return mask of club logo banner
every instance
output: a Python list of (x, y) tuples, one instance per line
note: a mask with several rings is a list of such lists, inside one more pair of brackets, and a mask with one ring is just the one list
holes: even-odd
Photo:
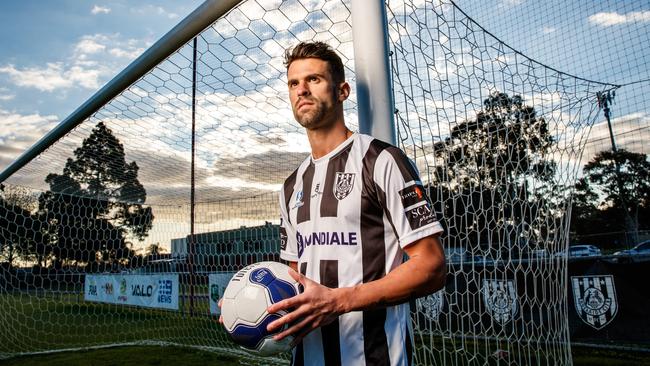
[(102, 274), (100, 275), (86, 275), (84, 286), (84, 300), (88, 301), (117, 304), (122, 304), (153, 308), (158, 308), (174, 310), (178, 310), (179, 286), (178, 274), (168, 275), (122, 275)]
[(517, 296), (513, 280), (493, 280), (483, 279), (483, 297), (484, 303), (491, 317), (499, 324), (504, 325), (515, 317), (518, 312)]
[(443, 309), (444, 303), (444, 293), (443, 289), (425, 297), (417, 298), (417, 310), (430, 320), (437, 321)]
[(218, 305), (219, 300), (223, 295), (227, 286), (234, 274), (234, 272), (226, 272), (222, 273), (210, 273), (208, 279), (209, 283), (210, 299), (210, 314), (220, 315), (220, 309)]
[(605, 276), (572, 276), (571, 279), (574, 301), (574, 305), (577, 313), (581, 320), (597, 330), (601, 329), (611, 322), (617, 313), (618, 306), (613, 276), (607, 275)]

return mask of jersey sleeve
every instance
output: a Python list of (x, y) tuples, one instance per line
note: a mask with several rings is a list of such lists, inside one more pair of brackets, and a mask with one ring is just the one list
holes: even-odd
[(296, 231), (289, 219), (283, 190), (281, 190), (279, 195), (280, 197), (280, 203), (279, 203), (281, 215), (280, 230), (280, 258), (287, 261), (293, 262), (297, 262), (299, 258), (297, 252)]
[(420, 239), (443, 231), (441, 224), (437, 219), (415, 166), (405, 154), (398, 148), (391, 146), (383, 151), (377, 159), (374, 171), (374, 181), (385, 195), (384, 207), (398, 238), (400, 246), (403, 248)]

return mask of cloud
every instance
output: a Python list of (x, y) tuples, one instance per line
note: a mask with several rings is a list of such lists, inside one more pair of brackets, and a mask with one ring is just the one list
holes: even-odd
[(557, 29), (555, 27), (545, 26), (544, 26), (542, 30), (542, 31), (544, 34), (548, 34), (556, 32)]
[(602, 12), (589, 16), (588, 19), (589, 23), (599, 26), (606, 27), (623, 24), (629, 23), (633, 23), (650, 22), (650, 11), (641, 11), (637, 12), (632, 12), (625, 14), (620, 14), (617, 12)]
[(110, 8), (97, 5), (94, 5), (91, 11), (92, 14), (94, 15), (101, 14), (99, 13), (107, 14), (111, 12), (111, 10)]
[(0, 171), (5, 168), (21, 154), (30, 147), (57, 124), (59, 119), (56, 115), (41, 115), (37, 113), (34, 114), (24, 115), (3, 110), (0, 110), (0, 126), (3, 126), (0, 130)]
[[(72, 54), (68, 60), (52, 62), (48, 62), (44, 66), (18, 67), (12, 64), (0, 66), (0, 74), (7, 74), (14, 85), (27, 88), (32, 88), (45, 92), (59, 92), (73, 88), (79, 88), (96, 90), (107, 80), (124, 67), (124, 59), (134, 59), (144, 51), (143, 42), (131, 39), (125, 40), (118, 34), (96, 34), (83, 36), (72, 48)], [(0, 91), (0, 100), (7, 100), (12, 97)]]
[(105, 45), (98, 43), (96, 39), (86, 37), (79, 42), (75, 47), (75, 52), (78, 52), (82, 54), (92, 54), (97, 53), (106, 49)]
[(0, 87), (0, 101), (6, 101), (13, 100), (15, 97), (15, 95), (11, 93), (9, 89)]
[(60, 63), (47, 63), (45, 68), (30, 68), (18, 69), (13, 65), (9, 65), (4, 67), (0, 67), (0, 73), (4, 73), (10, 76), (12, 82), (16, 85), (22, 87), (30, 87), (41, 91), (50, 92), (63, 89), (68, 89), (75, 86), (79, 86), (89, 89), (96, 89), (100, 86), (99, 79), (100, 71), (86, 69), (80, 66), (73, 66), (66, 69), (65, 64)]

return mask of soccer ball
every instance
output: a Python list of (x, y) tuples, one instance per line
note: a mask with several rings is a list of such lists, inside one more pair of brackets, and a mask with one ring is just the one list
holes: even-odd
[(266, 311), (267, 307), (282, 300), (299, 294), (298, 283), (288, 273), (289, 267), (280, 263), (267, 261), (249, 265), (236, 273), (230, 281), (224, 293), (221, 311), (224, 326), (233, 341), (246, 349), (263, 356), (267, 356), (288, 351), (293, 337), (286, 337), (280, 341), (273, 340), (272, 335), (286, 329), (286, 327), (271, 333), (266, 330), (268, 324), (286, 314), (284, 311), (277, 313), (270, 314)]

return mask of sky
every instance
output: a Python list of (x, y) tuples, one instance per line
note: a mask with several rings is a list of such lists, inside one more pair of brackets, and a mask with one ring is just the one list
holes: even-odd
[(62, 0), (46, 1), (0, 1), (0, 94), (0, 169), (4, 168), (20, 153), (72, 112), (145, 50), (203, 2), (200, 0), (168, 1), (136, 1), (124, 0), (103, 2), (80, 0)]
[[(282, 178), (292, 171), (308, 150), (304, 134), (288, 122), (292, 117), (287, 105), (282, 66), (277, 56), (283, 47), (298, 39), (322, 39), (340, 45), (346, 62), (352, 57), (346, 12), (339, 1), (329, 2), (317, 16), (309, 15), (298, 1), (250, 1), (204, 37), (202, 60), (209, 64), (201, 82), (211, 91), (202, 95), (199, 125), (203, 149), (198, 152), (198, 174), (200, 182), (199, 197), (209, 196), (212, 188), (224, 188), (231, 196), (241, 200), (277, 191)], [(24, 0), (0, 1), (0, 171), (78, 107), (200, 4), (201, 0), (181, 0), (145, 1)], [(507, 51), (494, 41), (497, 57), (507, 55), (507, 59), (492, 59), (481, 53), (485, 65), (477, 65), (475, 60), (454, 60), (456, 67), (468, 70), (507, 63), (530, 66), (530, 61), (516, 55), (515, 50), (535, 61), (530, 74), (515, 70), (526, 77), (539, 77), (546, 68), (595, 82), (630, 85), (619, 89), (613, 113), (618, 142), (646, 153), (650, 121), (649, 105), (644, 97), (650, 92), (649, 82), (633, 83), (649, 79), (650, 41), (650, 2), (637, 0), (587, 2), (576, 0), (539, 2), (534, 0), (455, 0), (456, 4), (473, 20), (496, 38), (514, 49)], [(162, 115), (150, 117), (136, 101), (130, 105), (141, 112), (133, 121), (110, 117), (111, 107), (105, 114), (125, 146), (129, 160), (138, 160), (149, 197), (169, 197), (174, 191), (187, 201), (188, 133), (187, 99), (160, 83), (154, 101)], [(596, 118), (584, 155), (588, 157), (609, 146), (608, 131), (601, 112)], [(553, 100), (551, 114), (572, 110), (553, 89), (554, 80), (540, 82), (550, 87), (532, 97), (523, 95), (527, 102), (539, 97)], [(240, 209), (216, 204), (205, 210), (205, 223), (222, 220)], [(443, 114), (478, 101), (444, 99), (428, 101)], [(270, 200), (263, 209), (247, 202), (249, 217), (275, 211), (275, 201)], [(482, 36), (480, 27), (465, 21), (457, 29), (469, 26), (475, 33), (460, 36), (469, 40), (478, 34), (477, 43), (494, 42)], [(162, 69), (173, 69), (172, 65), (187, 65), (187, 52), (182, 52)], [(145, 89), (136, 85), (129, 94), (133, 101), (146, 94)], [(49, 161), (48, 171), (60, 171), (64, 158)], [(398, 0), (391, 0), (393, 15), (399, 17), (404, 8)], [(27, 178), (43, 186), (44, 171)], [(71, 147), (80, 143), (83, 135), (66, 137)], [(142, 134), (140, 138), (126, 138), (127, 129)], [(346, 112), (351, 121), (355, 117), (353, 105)], [(178, 226), (179, 236), (187, 231), (185, 226)], [(238, 56), (231, 59), (221, 56), (230, 52)], [(314, 4), (318, 0), (301, 0), (305, 4)], [(174, 71), (176, 77), (182, 78), (184, 71)], [(300, 22), (316, 25), (295, 27)], [(317, 31), (322, 26), (330, 28), (325, 32)], [(443, 57), (437, 48), (434, 58)], [(424, 4), (423, 0), (410, 0), (416, 4)], [(566, 77), (568, 85), (576, 78)], [(428, 35), (436, 37), (434, 28)]]

